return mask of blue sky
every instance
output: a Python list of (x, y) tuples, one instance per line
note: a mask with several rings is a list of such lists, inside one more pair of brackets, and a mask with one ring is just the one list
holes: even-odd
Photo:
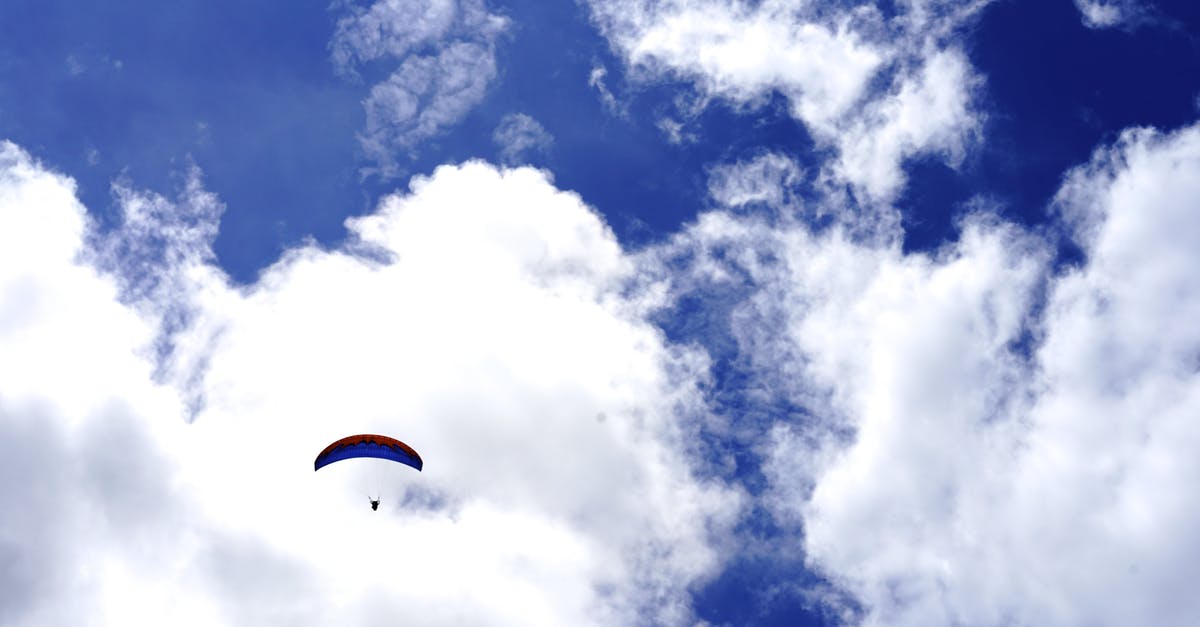
[[(1200, 609), (1187, 587), (1200, 561), (1200, 502), (1192, 488), (1200, 439), (1200, 280), (1200, 8), (1182, 0), (643, 1), (344, 0), (316, 3), (123, 2), (103, 4), (14, 0), (0, 6), (0, 321), (0, 434), (23, 453), (0, 464), (0, 521), (0, 623), (76, 625), (83, 614), (100, 624), (386, 624), (417, 612), (427, 624), (981, 625), (1186, 624)], [(340, 436), (373, 430), (404, 439), (424, 455), (423, 474), (385, 471), (385, 507), (369, 512), (356, 467), (305, 474), (312, 455)], [(55, 468), (28, 484), (28, 463)], [(388, 563), (417, 564), (398, 577)]]

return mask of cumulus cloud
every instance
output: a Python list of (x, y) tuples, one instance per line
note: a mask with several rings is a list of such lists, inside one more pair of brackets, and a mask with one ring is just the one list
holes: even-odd
[[(598, 216), (576, 196), (556, 190), (537, 170), (498, 170), (481, 162), (441, 168), (348, 225), (357, 241), (344, 249), (296, 248), (247, 287), (232, 287), (204, 261), (220, 203), (190, 183), (177, 202), (127, 188), (119, 194), (129, 232), (110, 249), (100, 248), (70, 180), (49, 172), (9, 143), (0, 150), (0, 428), (11, 451), (0, 463), (0, 548), (4, 622), (24, 624), (376, 624), (418, 618), (424, 624), (677, 624), (689, 621), (688, 588), (717, 571), (723, 557), (716, 540), (738, 517), (739, 493), (697, 477), (686, 436), (706, 411), (699, 388), (707, 361), (693, 349), (670, 344), (646, 318), (646, 304), (626, 292), (635, 267)], [(423, 453), (426, 470), (342, 463), (312, 473), (314, 453), (338, 436), (374, 430), (399, 435)], [(172, 359), (204, 364), (202, 377), (159, 377), (154, 344), (162, 331), (167, 300), (188, 308), (189, 316), (172, 334)], [(106, 252), (119, 247), (147, 264), (104, 266)], [(205, 401), (189, 424), (186, 386), (195, 386)], [(364, 496), (373, 487), (384, 495), (381, 511), (371, 513)]]
[(359, 139), (366, 156), (377, 164), (372, 172), (388, 177), (399, 174), (398, 154), (410, 153), (421, 143), (446, 130), (484, 100), (488, 86), (496, 78), (495, 40), (508, 26), (507, 18), (489, 12), (482, 0), (380, 0), (368, 8), (355, 7), (339, 21), (329, 48), (336, 69), (346, 75), (359, 76), (359, 68), (369, 63), (399, 62), (398, 66), (385, 81), (374, 85), (364, 103), (367, 117), (366, 126)]
[(940, 153), (948, 164), (955, 166), (962, 162), (968, 142), (980, 132), (980, 115), (971, 109), (972, 92), (979, 81), (971, 73), (969, 64), (960, 50), (946, 50), (929, 56), (919, 71), (897, 82), (893, 93), (872, 103), (840, 133), (835, 141), (839, 148), (839, 157), (832, 169), (836, 178), (857, 183), (868, 196), (877, 200), (891, 199), (902, 189), (905, 180), (902, 165), (906, 158), (923, 153)]
[(513, 164), (519, 162), (530, 152), (547, 152), (553, 143), (553, 137), (534, 118), (522, 113), (514, 113), (504, 117), (493, 133), (492, 140), (498, 145), (502, 159), (506, 163)]
[(745, 377), (757, 384), (742, 400), (765, 407), (775, 398), (801, 409), (791, 418), (739, 410), (742, 435), (762, 452), (770, 487), (762, 498), (780, 523), (794, 525), (793, 550), (862, 608), (843, 615), (849, 622), (884, 625), (977, 624), (1066, 625), (1189, 624), (1200, 608), (1184, 584), (1198, 574), (1200, 502), (1194, 489), (1200, 396), (1200, 283), (1193, 268), (1200, 267), (1200, 126), (1169, 134), (1135, 129), (1067, 175), (1053, 207), (1085, 254), (1079, 266), (1056, 271), (1051, 241), (981, 212), (963, 219), (960, 239), (931, 254), (904, 254), (896, 244), (865, 244), (836, 226), (815, 234), (809, 227), (757, 215), (707, 214), (673, 241), (674, 251), (690, 251), (673, 289), (712, 294), (709, 306), (724, 310)]
[(840, 156), (829, 167), (828, 176), (863, 190), (866, 200), (887, 203), (903, 185), (902, 162), (915, 154), (944, 154), (951, 163), (962, 154), (978, 124), (971, 97), (976, 81), (964, 55), (953, 46), (955, 30), (974, 17), (987, 2), (897, 2), (896, 15), (888, 19), (871, 3), (830, 7), (779, 1), (746, 3), (723, 0), (677, 0), (650, 2), (635, 0), (589, 0), (594, 20), (638, 80), (673, 79), (690, 81), (705, 98), (717, 98), (749, 108), (759, 107), (776, 93), (787, 99), (792, 116), (803, 123), (819, 142), (836, 147)]
[[(0, 463), (0, 496), (5, 514), (0, 520), (0, 557), (4, 564), (0, 621), (17, 624), (137, 623), (132, 612), (156, 602), (123, 573), (134, 567), (150, 581), (173, 574), (176, 565), (150, 548), (178, 540), (172, 527), (186, 534), (186, 514), (173, 490), (175, 475), (162, 440), (184, 423), (175, 393), (154, 382), (152, 361), (137, 351), (153, 342), (156, 329), (135, 311), (121, 304), (119, 284), (80, 259), (84, 240), (91, 227), (70, 180), (43, 170), (15, 145), (0, 142), (0, 354), (0, 434), (10, 451)], [(192, 607), (182, 600), (177, 611), (186, 612)], [(195, 620), (203, 622), (205, 614), (197, 611)]]
[(634, 68), (650, 75), (674, 74), (697, 82), (704, 91), (742, 103), (758, 100), (768, 91), (780, 88), (789, 98), (796, 116), (817, 127), (825, 128), (859, 97), (882, 60), (880, 53), (850, 30), (838, 30), (807, 22), (779, 3), (765, 3), (754, 10), (735, 3), (714, 2), (676, 3), (592, 2), (593, 15), (614, 44)]

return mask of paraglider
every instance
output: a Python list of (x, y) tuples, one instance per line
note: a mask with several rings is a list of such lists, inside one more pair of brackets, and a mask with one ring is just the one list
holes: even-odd
[[(417, 452), (405, 443), (391, 437), (371, 434), (362, 434), (342, 438), (328, 445), (314, 460), (314, 472), (331, 463), (354, 458), (375, 458), (393, 461), (407, 465), (421, 471), (423, 467), (423, 461)], [(381, 499), (368, 497), (373, 511), (377, 511)]]

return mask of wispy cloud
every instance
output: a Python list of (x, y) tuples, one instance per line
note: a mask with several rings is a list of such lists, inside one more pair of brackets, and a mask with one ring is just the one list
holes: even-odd
[[(339, 19), (330, 48), (335, 67), (342, 72), (356, 74), (358, 64), (386, 58), (404, 58), (414, 51), (429, 46), (437, 46), (441, 40), (451, 34), (459, 19), (459, 6), (456, 0), (429, 1), (425, 0), (381, 0), (366, 8), (351, 6), (349, 15)], [(482, 3), (474, 2), (475, 7), (481, 7)]]
[(493, 140), (499, 148), (502, 161), (509, 164), (519, 163), (529, 152), (547, 152), (553, 144), (553, 138), (534, 118), (522, 113), (514, 113), (504, 117), (493, 133)]
[(589, 74), (588, 82), (589, 86), (595, 89), (606, 109), (611, 113), (615, 115), (622, 116), (626, 114), (623, 108), (614, 95), (608, 87), (606, 82), (608, 74), (607, 68), (602, 65), (595, 65)]
[(777, 208), (789, 205), (793, 192), (803, 179), (803, 171), (793, 159), (778, 153), (766, 153), (741, 162), (716, 166), (709, 172), (709, 192), (715, 201), (729, 207), (740, 207), (751, 204), (760, 204)]
[(1080, 12), (1084, 26), (1095, 29), (1110, 28), (1133, 27), (1145, 21), (1149, 15), (1147, 6), (1137, 0), (1074, 0), (1076, 6)]
[(379, 173), (386, 176), (397, 173), (397, 153), (411, 152), (421, 141), (435, 136), (452, 125), (483, 100), (488, 86), (497, 74), (493, 50), (488, 45), (466, 42), (459, 42), (447, 46), (433, 55), (408, 57), (387, 80), (374, 86), (364, 104), (366, 111), (366, 128), (359, 138), (364, 150), (379, 166)]
[(376, 164), (368, 171), (386, 177), (399, 175), (401, 159), (416, 150), (420, 143), (443, 132), (483, 101), (489, 84), (496, 78), (495, 39), (508, 27), (508, 19), (488, 11), (481, 0), (441, 0), (434, 2), (411, 0), (380, 0), (367, 9), (355, 8), (350, 15), (339, 20), (330, 48), (335, 68), (348, 75), (359, 76), (358, 68), (368, 63), (399, 62), (398, 66), (385, 81), (374, 85), (364, 103), (367, 114), (366, 127), (359, 139), (367, 158)]

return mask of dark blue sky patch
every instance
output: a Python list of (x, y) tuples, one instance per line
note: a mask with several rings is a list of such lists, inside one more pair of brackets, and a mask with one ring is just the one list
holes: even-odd
[(964, 176), (950, 166), (939, 156), (916, 158), (907, 165), (910, 183), (896, 203), (898, 207), (911, 210), (902, 213), (902, 224), (904, 231), (904, 252), (935, 250), (943, 244), (957, 239), (958, 235), (956, 220), (962, 216), (973, 193)]
[[(816, 603), (800, 594), (804, 588), (822, 586), (823, 582), (800, 566), (782, 567), (776, 557), (737, 557), (724, 569), (719, 577), (693, 593), (696, 615), (714, 625), (787, 625), (797, 627), (813, 627), (825, 625), (836, 625), (841, 622), (833, 619)], [(795, 552), (795, 547), (780, 548), (784, 551)]]
[[(806, 568), (803, 562), (801, 546), (804, 538), (798, 528), (778, 523), (771, 514), (757, 506), (739, 525), (736, 536), (744, 541), (719, 576), (696, 590), (693, 599), (698, 617), (715, 625), (786, 625), (800, 627), (844, 624), (843, 618), (832, 614), (836, 608), (853, 615), (861, 615), (861, 610), (852, 599), (838, 592), (826, 581)], [(819, 600), (815, 596), (819, 591), (833, 596)]]
[[(958, 238), (955, 221), (963, 215), (966, 203), (976, 196), (995, 203), (1002, 216), (1031, 228), (1045, 227), (1052, 219), (1046, 208), (1068, 168), (1086, 163), (1097, 146), (1113, 142), (1121, 130), (1133, 126), (1151, 126), (1170, 131), (1196, 118), (1200, 85), (1200, 13), (1191, 2), (1157, 2), (1149, 20), (1132, 29), (1086, 29), (1073, 3), (1014, 0), (990, 5), (972, 30), (967, 49), (976, 71), (985, 81), (978, 103), (984, 113), (983, 136), (960, 166), (952, 169), (938, 156), (918, 157), (907, 162), (908, 185), (896, 204), (903, 214), (905, 251), (929, 251)], [(1078, 249), (1063, 239), (1059, 255), (1068, 261), (1078, 260)]]
[(987, 122), (982, 154), (971, 162), (967, 175), (969, 188), (1004, 199), (1012, 214), (1028, 225), (1046, 221), (1045, 207), (1067, 169), (1086, 162), (1098, 145), (1113, 141), (1123, 128), (1146, 125), (1172, 130), (1195, 119), (1200, 88), (1200, 50), (1194, 33), (1200, 32), (1200, 12), (1180, 10), (1190, 2), (1157, 2), (1161, 13), (1180, 21), (1171, 26), (1164, 22), (1147, 24), (1131, 32), (1118, 29), (1095, 30), (1084, 27), (1072, 2), (1013, 2), (999, 2), (989, 8), (973, 37), (969, 56), (986, 81)]

